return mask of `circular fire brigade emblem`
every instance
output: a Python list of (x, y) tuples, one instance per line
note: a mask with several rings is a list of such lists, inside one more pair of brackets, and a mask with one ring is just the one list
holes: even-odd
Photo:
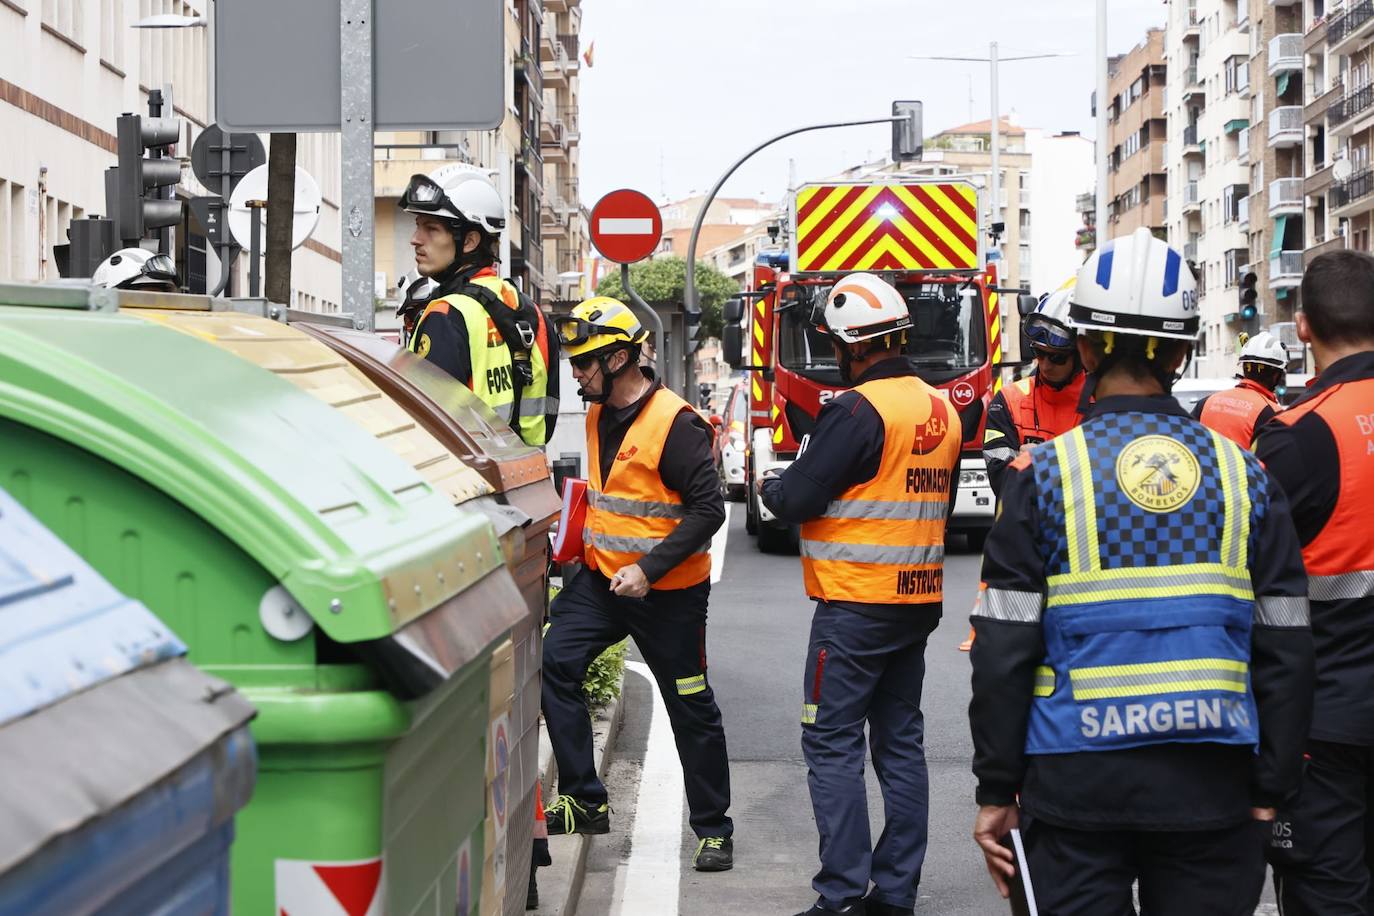
[(1200, 479), (1200, 467), (1194, 455), (1175, 439), (1160, 435), (1150, 435), (1133, 440), (1119, 453), (1116, 464), (1117, 484), (1130, 500), (1145, 510), (1158, 513), (1171, 512), (1186, 504), (1197, 490)]
[(421, 358), (427, 357), (431, 344), (430, 337), (426, 334), (421, 336), (417, 346), (417, 355)]
[(975, 396), (975, 392), (973, 386), (967, 382), (960, 382), (953, 387), (951, 391), (951, 397), (955, 404), (961, 406), (966, 406), (972, 402)]

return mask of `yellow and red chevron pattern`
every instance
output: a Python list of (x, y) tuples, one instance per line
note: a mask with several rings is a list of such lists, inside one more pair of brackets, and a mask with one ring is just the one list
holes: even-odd
[(967, 182), (915, 182), (911, 183), (806, 185), (797, 190), (794, 214), (795, 270), (799, 272), (838, 272), (864, 270), (978, 270), (977, 190)]

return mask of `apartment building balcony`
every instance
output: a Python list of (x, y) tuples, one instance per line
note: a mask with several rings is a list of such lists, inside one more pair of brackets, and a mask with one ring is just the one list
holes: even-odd
[(1268, 195), (1268, 212), (1271, 217), (1302, 214), (1304, 209), (1303, 179), (1298, 177), (1276, 179), (1269, 184)]
[(1299, 5), (1301, 4), (1301, 0), (1268, 0), (1268, 5), (1272, 7), (1285, 7)]
[(1328, 50), (1333, 58), (1339, 55), (1347, 55), (1355, 51), (1360, 42), (1374, 35), (1374, 0), (1364, 0), (1349, 5), (1344, 15), (1330, 21), (1328, 27)]
[(1300, 285), (1303, 271), (1303, 250), (1284, 250), (1269, 259), (1269, 284), (1271, 288), (1292, 288)]
[(567, 12), (569, 8), (568, 0), (544, 0), (543, 5), (546, 11), (554, 13), (560, 13)]
[(1203, 155), (1204, 151), (1199, 141), (1198, 133), (1199, 133), (1198, 125), (1194, 124), (1184, 128), (1183, 133), (1183, 152), (1185, 156), (1192, 155)]
[(1198, 253), (1198, 243), (1195, 241), (1184, 242), (1183, 249), (1183, 256), (1186, 261), (1196, 262)]
[(1333, 139), (1348, 136), (1367, 126), (1370, 117), (1374, 112), (1374, 84), (1369, 84), (1349, 92), (1339, 101), (1332, 105), (1328, 112), (1328, 122)]
[(1343, 236), (1335, 235), (1330, 238), (1314, 238), (1313, 243), (1303, 251), (1303, 259), (1304, 267), (1308, 266), (1314, 258), (1329, 251), (1342, 250), (1345, 246)]
[(1302, 106), (1282, 106), (1271, 110), (1268, 121), (1268, 135), (1270, 148), (1288, 148), (1302, 145), (1304, 134), (1303, 111)]
[(1186, 67), (1184, 74), (1184, 85), (1181, 98), (1185, 105), (1191, 100), (1201, 102), (1205, 101), (1205, 88), (1199, 74), (1197, 66)]
[(1237, 162), (1241, 165), (1248, 165), (1250, 158), (1250, 128), (1246, 127), (1241, 129), (1238, 133), (1237, 138), (1238, 147)]
[(1330, 19), (1326, 14), (1316, 18), (1310, 23), (1304, 36), (1304, 51), (1310, 53), (1326, 44), (1328, 36), (1328, 27)]
[(577, 35), (556, 35), (545, 32), (541, 34), (540, 51), (541, 69), (546, 83), (551, 86), (560, 88), (566, 86), (571, 75), (578, 70), (577, 50)]
[(1306, 196), (1315, 196), (1323, 194), (1332, 186), (1334, 179), (1330, 163), (1320, 164), (1309, 174), (1305, 177), (1303, 191)]
[(1198, 182), (1192, 181), (1186, 184), (1184, 188), (1182, 212), (1186, 214), (1192, 212), (1200, 212), (1201, 208), (1200, 194)]
[(1329, 202), (1332, 209), (1332, 215), (1336, 217), (1348, 216), (1374, 207), (1374, 201), (1369, 200), (1374, 188), (1374, 170), (1365, 169), (1352, 175), (1345, 181), (1334, 184), (1329, 193)]
[(1328, 115), (1330, 111), (1342, 98), (1343, 86), (1341, 80), (1337, 79), (1331, 81), (1330, 85), (1313, 96), (1304, 107), (1304, 121), (1310, 123), (1319, 122)]
[(1249, 226), (1249, 198), (1248, 196), (1237, 201), (1237, 221), (1239, 228), (1243, 231), (1247, 231)]
[(1275, 76), (1282, 73), (1302, 71), (1304, 60), (1303, 35), (1296, 33), (1285, 33), (1277, 35), (1270, 40), (1268, 48), (1268, 75)]
[(1200, 21), (1196, 3), (1191, 3), (1188, 7), (1185, 14), (1183, 25), (1183, 36), (1185, 40), (1199, 40), (1200, 36)]

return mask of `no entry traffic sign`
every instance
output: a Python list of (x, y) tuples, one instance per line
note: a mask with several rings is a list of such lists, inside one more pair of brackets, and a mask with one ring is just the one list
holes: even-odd
[(591, 214), (591, 241), (598, 251), (609, 260), (625, 264), (636, 262), (650, 256), (658, 245), (662, 231), (662, 220), (658, 208), (648, 196), (635, 190), (621, 189), (607, 194), (596, 203)]

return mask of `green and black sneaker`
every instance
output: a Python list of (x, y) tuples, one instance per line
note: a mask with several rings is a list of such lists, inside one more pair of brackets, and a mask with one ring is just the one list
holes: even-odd
[(733, 842), (731, 838), (725, 837), (707, 837), (700, 840), (696, 851), (693, 857), (693, 865), (696, 870), (702, 872), (718, 872), (727, 871), (733, 868)]
[(544, 811), (549, 836), (575, 834), (596, 835), (609, 833), (609, 805), (605, 803), (597, 805), (581, 802), (571, 796), (561, 795)]

